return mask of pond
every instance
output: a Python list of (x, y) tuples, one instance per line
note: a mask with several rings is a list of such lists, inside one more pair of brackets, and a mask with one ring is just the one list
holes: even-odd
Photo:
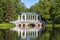
[(34, 38), (35, 37), (29, 37), (31, 36), (27, 35), (26, 39), (21, 39), (23, 38), (18, 37), (18, 33), (15, 31), (11, 31), (8, 29), (0, 29), (0, 40), (60, 40), (60, 28), (54, 28), (54, 30), (51, 29), (53, 28), (46, 28), (46, 30), (41, 32), (41, 33), (38, 37)]

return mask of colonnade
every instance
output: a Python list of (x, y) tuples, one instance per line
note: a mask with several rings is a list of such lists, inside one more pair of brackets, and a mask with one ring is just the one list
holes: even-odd
[[(38, 15), (18, 15), (18, 20), (21, 20), (22, 21), (38, 20)], [(25, 16), (23, 17), (23, 16)], [(23, 18), (24, 18), (24, 19)]]
[(38, 20), (38, 15), (26, 15), (26, 20)]

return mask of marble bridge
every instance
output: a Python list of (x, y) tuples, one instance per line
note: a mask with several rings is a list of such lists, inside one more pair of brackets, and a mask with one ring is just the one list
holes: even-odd
[[(14, 23), (16, 26), (17, 27), (10, 29), (13, 31), (17, 31), (18, 32), (18, 36), (20, 36), (22, 38), (26, 38), (27, 36), (27, 35), (31, 37), (38, 37), (38, 36), (45, 27), (44, 25), (46, 24), (41, 20), (41, 19), (40, 15), (36, 13), (32, 13), (28, 12), (25, 13), (21, 12), (18, 16), (18, 20), (14, 21), (10, 21), (10, 23)], [(33, 27), (29, 27), (28, 25), (30, 24), (34, 24), (36, 26)]]

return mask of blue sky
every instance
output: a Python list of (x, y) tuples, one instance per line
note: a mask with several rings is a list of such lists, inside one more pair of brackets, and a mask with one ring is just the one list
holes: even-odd
[(21, 2), (23, 2), (27, 8), (29, 8), (36, 3), (38, 3), (39, 0), (21, 0)]

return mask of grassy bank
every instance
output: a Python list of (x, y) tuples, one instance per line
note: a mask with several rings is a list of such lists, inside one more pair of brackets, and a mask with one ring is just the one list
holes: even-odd
[(0, 29), (7, 29), (15, 27), (15, 25), (10, 23), (1, 23), (0, 25)]

